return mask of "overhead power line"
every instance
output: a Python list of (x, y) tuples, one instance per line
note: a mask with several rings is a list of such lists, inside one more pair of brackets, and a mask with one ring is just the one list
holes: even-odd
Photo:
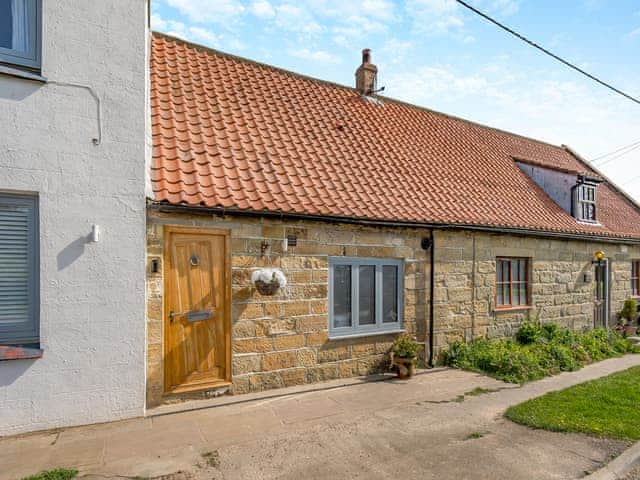
[(601, 167), (613, 161), (626, 155), (631, 152), (640, 148), (640, 144), (639, 142), (636, 146), (614, 156), (602, 162), (596, 166)]
[(626, 145), (615, 150), (599, 156), (594, 158), (589, 161), (594, 162), (595, 162), (601, 159), (612, 155), (635, 146), (640, 144), (640, 140), (637, 141), (632, 143), (633, 144)]
[(462, 0), (454, 0), (459, 4), (470, 10), (514, 36), (542, 52), (594, 81), (624, 97), (640, 105), (640, 99), (636, 98), (632, 96), (591, 74), (570, 62), (553, 53), (510, 28), (496, 20)]
[(636, 180), (640, 179), (640, 175), (635, 177), (627, 181), (622, 184), (624, 186), (629, 184), (635, 181)]

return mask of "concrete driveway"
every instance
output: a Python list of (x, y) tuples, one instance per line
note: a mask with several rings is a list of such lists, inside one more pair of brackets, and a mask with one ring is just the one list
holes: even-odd
[[(268, 398), (282, 391), (253, 396), (227, 397), (210, 401), (211, 408), (114, 423), (4, 439), (0, 440), (0, 478), (17, 479), (45, 468), (77, 467), (83, 474), (100, 478), (105, 476), (148, 477), (171, 474), (177, 479), (387, 479), (391, 478), (424, 479), (564, 479), (580, 478), (622, 452), (629, 444), (578, 435), (538, 431), (515, 425), (501, 417), (507, 407), (538, 395), (602, 376), (640, 364), (640, 354), (607, 361), (521, 387), (505, 384), (477, 374), (448, 369), (425, 372), (408, 382), (390, 380), (371, 383), (353, 381), (351, 385), (338, 388), (339, 383), (315, 385), (324, 389), (294, 395)], [(481, 395), (463, 395), (476, 388), (495, 390)]]

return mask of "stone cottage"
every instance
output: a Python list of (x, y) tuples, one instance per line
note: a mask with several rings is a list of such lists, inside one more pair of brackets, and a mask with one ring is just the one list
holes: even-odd
[[(242, 393), (370, 373), (385, 365), (393, 338), (406, 331), (424, 345), (425, 361), (433, 363), (451, 340), (510, 335), (525, 318), (552, 321), (575, 328), (612, 325), (624, 299), (638, 294), (637, 263), (640, 258), (640, 207), (568, 147), (556, 146), (376, 95), (376, 70), (366, 49), (356, 75), (356, 89), (333, 84), (219, 52), (159, 34), (152, 35), (151, 108), (153, 146), (147, 216), (147, 345), (147, 404), (151, 407), (174, 395), (227, 391)], [(283, 274), (287, 281), (276, 292), (257, 288), (256, 276)]]

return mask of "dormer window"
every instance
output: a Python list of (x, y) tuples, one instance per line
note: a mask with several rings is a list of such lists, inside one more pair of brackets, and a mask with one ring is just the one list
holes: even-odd
[(597, 223), (597, 206), (596, 202), (597, 196), (597, 187), (601, 180), (597, 178), (591, 178), (584, 175), (579, 175), (577, 184), (574, 188), (573, 203), (573, 215), (578, 221), (593, 223)]
[(595, 200), (596, 196), (596, 185), (583, 184), (579, 186), (578, 199), (578, 209), (577, 216), (580, 221), (596, 222), (596, 204)]

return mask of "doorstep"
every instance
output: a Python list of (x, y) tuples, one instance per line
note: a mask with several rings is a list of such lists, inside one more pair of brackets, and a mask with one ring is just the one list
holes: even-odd
[[(163, 404), (146, 410), (145, 417), (157, 417), (176, 413), (207, 409), (256, 401), (284, 397), (318, 391), (325, 391), (368, 383), (395, 380), (403, 383), (410, 380), (399, 380), (394, 372), (327, 381), (290, 387), (281, 388), (259, 392), (236, 395), (223, 395), (207, 399), (186, 400), (178, 403)], [(437, 367), (429, 369), (418, 369), (415, 376), (446, 370), (449, 367)]]

